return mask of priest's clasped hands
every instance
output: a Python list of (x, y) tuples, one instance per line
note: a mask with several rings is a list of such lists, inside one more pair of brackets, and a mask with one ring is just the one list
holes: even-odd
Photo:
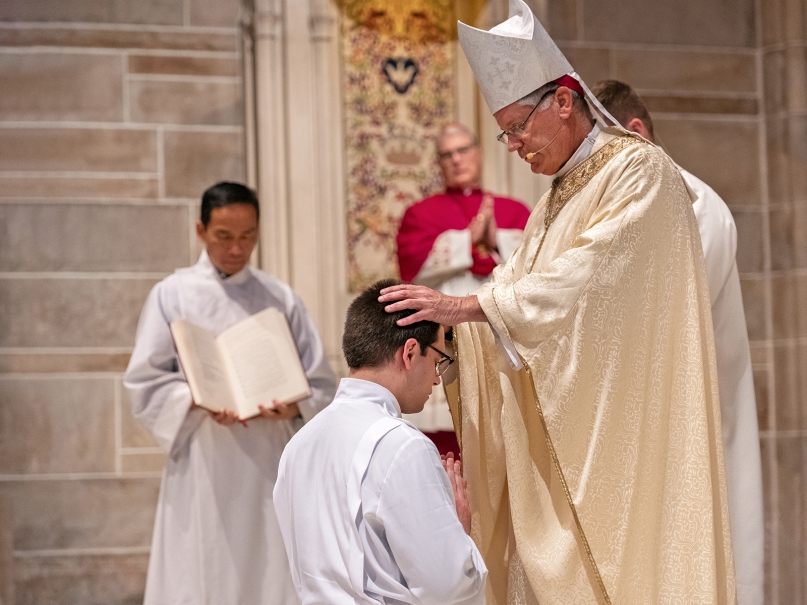
[(489, 195), (485, 195), (480, 206), (477, 214), (471, 222), (469, 228), (473, 247), (477, 248), (481, 247), (488, 251), (493, 251), (497, 249), (497, 226), (494, 215), (494, 201), (493, 197)]

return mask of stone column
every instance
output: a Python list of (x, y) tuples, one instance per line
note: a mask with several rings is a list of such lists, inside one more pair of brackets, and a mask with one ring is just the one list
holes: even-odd
[(766, 552), (768, 580), (767, 603), (774, 605), (804, 603), (807, 598), (807, 556), (804, 546), (807, 535), (807, 400), (807, 6), (802, 2), (772, 0), (759, 3), (761, 62), (767, 172), (765, 183), (769, 197), (768, 230), (770, 276), (772, 375), (772, 403), (766, 411), (763, 438), (763, 461), (770, 470), (766, 475), (766, 520), (769, 534)]
[(290, 271), (287, 192), (288, 170), (286, 159), (287, 139), (286, 105), (284, 77), (285, 33), (282, 0), (256, 0), (254, 10), (254, 54), (257, 144), (257, 181), (259, 198), (262, 202), (260, 263), (261, 267), (284, 281), (288, 280)]
[(0, 605), (13, 605), (14, 601), (14, 579), (13, 556), (13, 513), (10, 502), (2, 496), (0, 496)]
[(303, 299), (316, 321), (332, 364), (337, 368), (343, 365), (340, 346), (342, 322), (350, 297), (347, 291), (343, 148), (343, 140), (339, 62), (339, 14), (331, 2), (320, 0), (300, 3), (283, 0), (255, 0), (253, 18), (258, 190), (264, 211), (261, 217), (261, 267), (288, 282)]

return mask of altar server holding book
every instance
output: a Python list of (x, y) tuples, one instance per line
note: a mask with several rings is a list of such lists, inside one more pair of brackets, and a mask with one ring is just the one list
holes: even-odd
[[(315, 328), (301, 300), (288, 285), (247, 263), (257, 240), (259, 206), (254, 192), (239, 183), (219, 183), (204, 192), (197, 232), (207, 248), (194, 266), (179, 270), (156, 285), (147, 299), (138, 328), (136, 343), (124, 380), (135, 418), (145, 426), (169, 455), (163, 475), (156, 517), (145, 594), (145, 605), (297, 604), (297, 599), (271, 498), (281, 452), (294, 433), (331, 401), (336, 383)], [(216, 335), (267, 309), (276, 309), (288, 325), (294, 345), (288, 354), (298, 355), (312, 395), (289, 404), (267, 400), (258, 406), (259, 415), (244, 423), (234, 409), (217, 407), (215, 412), (195, 405), (169, 327), (172, 322), (185, 321)], [(275, 366), (266, 369), (277, 374)]]

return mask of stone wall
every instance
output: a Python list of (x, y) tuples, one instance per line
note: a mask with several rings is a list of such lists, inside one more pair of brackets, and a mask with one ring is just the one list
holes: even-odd
[(768, 507), (771, 603), (807, 603), (807, 420), (807, 3), (782, 0), (766, 0), (761, 3), (760, 54), (762, 77), (762, 113), (760, 126), (765, 134), (762, 151), (765, 162), (765, 178), (761, 185), (767, 200), (767, 221), (769, 226), (765, 292), (770, 302), (765, 348), (766, 357), (772, 370), (769, 405), (761, 410), (764, 419), (763, 456), (768, 465), (765, 474)]
[[(30, 604), (67, 603), (78, 605), (141, 602), (163, 455), (152, 439), (131, 417), (120, 379), (133, 344), (139, 311), (151, 286), (175, 268), (193, 263), (199, 254), (193, 229), (202, 190), (219, 179), (244, 179), (243, 105), (237, 0), (3, 0), (0, 7), (0, 373), (0, 526), (0, 603)], [(6, 548), (8, 532), (13, 538), (13, 566)]]

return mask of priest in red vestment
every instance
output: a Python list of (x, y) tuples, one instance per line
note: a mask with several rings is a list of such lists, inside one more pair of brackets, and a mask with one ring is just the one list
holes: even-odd
[(406, 281), (430, 286), (448, 295), (461, 296), (475, 292), (478, 287), (487, 281), (496, 265), (505, 262), (519, 244), (530, 210), (521, 202), (508, 198), (496, 196), (480, 188), (482, 154), (475, 136), (467, 127), (458, 123), (450, 123), (441, 130), (437, 142), (437, 153), (446, 188), (445, 192), (431, 196), (409, 207), (404, 215), (397, 237), (397, 253), (401, 278)]
[[(404, 215), (397, 237), (397, 253), (401, 278), (406, 281), (429, 286), (448, 295), (463, 296), (474, 292), (487, 281), (497, 264), (505, 262), (520, 243), (530, 211), (523, 203), (509, 198), (496, 196), (480, 188), (482, 156), (477, 139), (470, 129), (459, 123), (450, 123), (441, 130), (437, 140), (437, 154), (446, 188), (445, 192), (431, 196), (409, 207)], [(459, 451), (454, 434), (452, 422), (442, 385), (435, 388), (422, 413), (406, 417), (434, 440), (442, 453)]]

